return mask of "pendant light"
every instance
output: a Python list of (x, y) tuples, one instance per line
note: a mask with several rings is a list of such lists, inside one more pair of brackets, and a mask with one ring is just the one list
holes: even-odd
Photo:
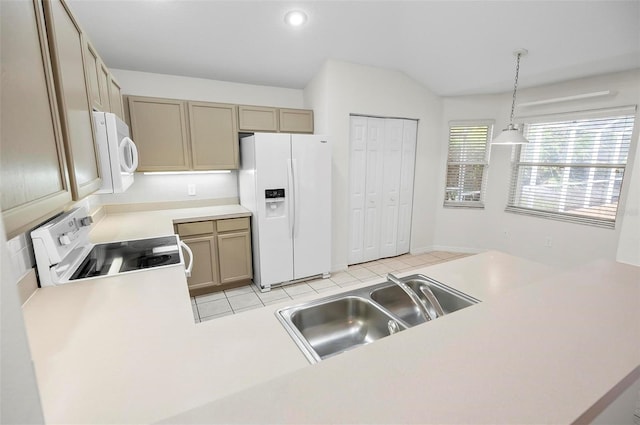
[(503, 129), (501, 133), (495, 138), (491, 142), (492, 145), (504, 145), (525, 144), (529, 142), (522, 134), (517, 127), (513, 124), (518, 79), (520, 60), (521, 56), (524, 56), (529, 52), (525, 49), (519, 49), (513, 52), (517, 58), (515, 79), (512, 100), (512, 104), (510, 118), (510, 122), (507, 128)]

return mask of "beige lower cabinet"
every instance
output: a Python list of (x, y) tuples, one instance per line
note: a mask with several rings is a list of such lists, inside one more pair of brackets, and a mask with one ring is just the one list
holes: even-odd
[(245, 282), (253, 278), (252, 271), (251, 240), (248, 217), (237, 219), (219, 220), (217, 223), (217, 230), (218, 254), (220, 274), (220, 282), (223, 284), (229, 284), (239, 282)]
[(191, 237), (183, 239), (192, 251), (195, 260), (191, 275), (188, 279), (188, 286), (190, 291), (205, 288), (209, 288), (220, 284), (217, 267), (217, 262), (213, 260), (216, 258), (216, 240), (214, 236), (210, 235), (209, 236)]
[(193, 252), (194, 258), (194, 264), (191, 277), (187, 279), (190, 295), (194, 296), (228, 289), (250, 283), (253, 276), (252, 271), (251, 242), (250, 230), (248, 217), (193, 222), (176, 224), (174, 228), (180, 237), (190, 248)]

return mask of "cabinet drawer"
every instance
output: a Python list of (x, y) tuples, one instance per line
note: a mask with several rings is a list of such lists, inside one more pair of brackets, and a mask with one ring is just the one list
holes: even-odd
[(177, 231), (180, 236), (186, 236), (208, 234), (212, 234), (214, 229), (213, 228), (213, 221), (203, 221), (199, 222), (183, 223), (177, 224)]
[(218, 232), (222, 232), (247, 229), (249, 228), (249, 217), (243, 217), (241, 218), (230, 219), (216, 220), (216, 227)]

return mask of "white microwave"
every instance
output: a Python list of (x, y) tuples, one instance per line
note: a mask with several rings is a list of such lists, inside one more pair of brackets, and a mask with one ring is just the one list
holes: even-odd
[(134, 180), (134, 173), (138, 165), (138, 152), (135, 143), (131, 140), (128, 126), (113, 113), (99, 112), (93, 112), (101, 173), (103, 183), (101, 189), (95, 193), (122, 193), (130, 187)]

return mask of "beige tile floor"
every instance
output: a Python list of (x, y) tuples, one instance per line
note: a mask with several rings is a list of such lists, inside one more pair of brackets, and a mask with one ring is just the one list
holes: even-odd
[(407, 254), (349, 266), (348, 270), (330, 274), (330, 278), (324, 279), (316, 279), (272, 289), (271, 291), (263, 293), (253, 284), (237, 288), (191, 298), (194, 319), (196, 323), (234, 314), (287, 300), (294, 300), (315, 293), (319, 293), (340, 287), (345, 287), (381, 277), (385, 277), (388, 272), (404, 272), (430, 265), (444, 262), (470, 255), (470, 254), (435, 251), (417, 255)]

